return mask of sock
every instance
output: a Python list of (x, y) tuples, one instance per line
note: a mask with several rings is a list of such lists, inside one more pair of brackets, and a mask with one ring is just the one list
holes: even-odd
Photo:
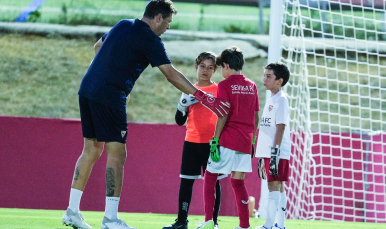
[(285, 219), (285, 215), (286, 211), (287, 201), (286, 193), (285, 191), (280, 193), (280, 198), (278, 207), (276, 215), (276, 222), (278, 226), (278, 227), (283, 228), (285, 227), (284, 223)]
[(250, 227), (249, 220), (249, 205), (248, 207), (249, 202), (249, 198), (248, 193), (245, 186), (244, 180), (236, 179), (231, 178), (231, 182), (236, 201), (237, 208), (240, 222), (239, 226), (242, 228), (248, 228)]
[(80, 202), (83, 191), (77, 189), (71, 188), (70, 194), (69, 207), (73, 212), (78, 213), (79, 211)]
[(219, 180), (217, 180), (216, 185), (216, 187), (215, 202), (214, 207), (213, 218), (214, 224), (218, 224), (218, 218), (220, 209), (221, 201), (221, 186)]
[(178, 221), (181, 223), (186, 223), (188, 213), (191, 201), (193, 185), (195, 181), (194, 179), (187, 179), (181, 178), (181, 180), (179, 192), (179, 198), (178, 217)]
[(268, 197), (268, 201), (267, 205), (268, 209), (265, 222), (264, 225), (266, 228), (270, 228), (273, 226), (275, 217), (277, 210), (278, 202), (279, 204), (280, 192), (278, 191), (272, 191), (274, 192), (269, 192)]
[(110, 197), (106, 196), (106, 199), (105, 212), (104, 216), (110, 219), (117, 219), (118, 217), (118, 207), (120, 199), (120, 197)]
[(205, 172), (204, 179), (204, 201), (205, 217), (205, 221), (212, 220), (214, 210), (215, 196), (215, 185), (217, 180), (218, 174), (210, 173), (210, 172), (206, 170)]

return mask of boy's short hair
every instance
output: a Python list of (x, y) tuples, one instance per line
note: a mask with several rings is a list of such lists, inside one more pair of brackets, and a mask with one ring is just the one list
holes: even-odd
[(143, 14), (144, 17), (153, 19), (156, 16), (161, 13), (163, 18), (164, 19), (172, 15), (172, 14), (176, 15), (177, 14), (177, 10), (174, 6), (172, 1), (170, 0), (151, 0), (147, 5), (145, 9), (144, 16)]
[(271, 63), (265, 66), (264, 68), (266, 69), (273, 70), (274, 75), (276, 76), (276, 80), (280, 79), (281, 77), (283, 80), (282, 87), (285, 86), (288, 81), (290, 76), (290, 72), (288, 68), (285, 63), (279, 62), (274, 62), (276, 63)]
[(237, 47), (236, 46), (232, 46), (232, 47), (225, 49), (216, 59), (216, 64), (223, 67), (224, 62), (225, 63), (229, 64), (229, 67), (234, 70), (237, 71), (242, 70), (243, 66), (245, 61), (244, 60), (242, 51)]
[(199, 65), (204, 61), (208, 59), (212, 60), (214, 64), (214, 70), (218, 69), (217, 68), (216, 61), (217, 55), (212, 52), (203, 52), (199, 54), (195, 60), (195, 67), (197, 68), (198, 64)]

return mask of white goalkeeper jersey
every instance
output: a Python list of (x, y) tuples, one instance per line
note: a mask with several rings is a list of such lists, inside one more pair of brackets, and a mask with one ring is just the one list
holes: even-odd
[(284, 92), (281, 89), (277, 94), (273, 95), (267, 102), (264, 107), (263, 114), (260, 120), (260, 125), (256, 148), (255, 156), (259, 158), (270, 158), (271, 148), (274, 146), (276, 130), (276, 124), (285, 124), (285, 130), (284, 130), (282, 142), (280, 146), (280, 158), (289, 160), (291, 153), (291, 144), (289, 124), (289, 107), (288, 100)]

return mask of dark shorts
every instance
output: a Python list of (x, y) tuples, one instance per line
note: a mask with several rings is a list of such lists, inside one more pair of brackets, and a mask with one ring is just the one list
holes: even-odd
[(204, 172), (206, 168), (210, 152), (210, 147), (209, 143), (194, 143), (185, 141), (183, 147), (182, 160), (180, 174), (180, 178), (193, 179), (197, 179), (201, 178), (201, 171)]
[(119, 109), (111, 107), (98, 103), (87, 98), (83, 96), (79, 96), (79, 103), (81, 120), (83, 136), (85, 138), (94, 138), (101, 142), (115, 142), (126, 143), (127, 133), (127, 116), (125, 108)]
[(280, 159), (279, 161), (278, 170), (278, 176), (277, 178), (271, 175), (269, 169), (270, 158), (264, 158), (265, 165), (267, 176), (267, 182), (274, 181), (288, 181), (289, 177), (289, 160), (284, 159)]

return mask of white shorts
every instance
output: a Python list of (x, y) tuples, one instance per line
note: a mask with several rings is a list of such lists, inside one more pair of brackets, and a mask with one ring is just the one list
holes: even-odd
[(209, 156), (207, 167), (206, 169), (210, 172), (213, 173), (225, 174), (229, 174), (233, 171), (240, 172), (252, 172), (252, 170), (251, 155), (243, 153), (220, 146), (219, 151), (220, 149), (220, 159), (218, 162), (214, 162)]

